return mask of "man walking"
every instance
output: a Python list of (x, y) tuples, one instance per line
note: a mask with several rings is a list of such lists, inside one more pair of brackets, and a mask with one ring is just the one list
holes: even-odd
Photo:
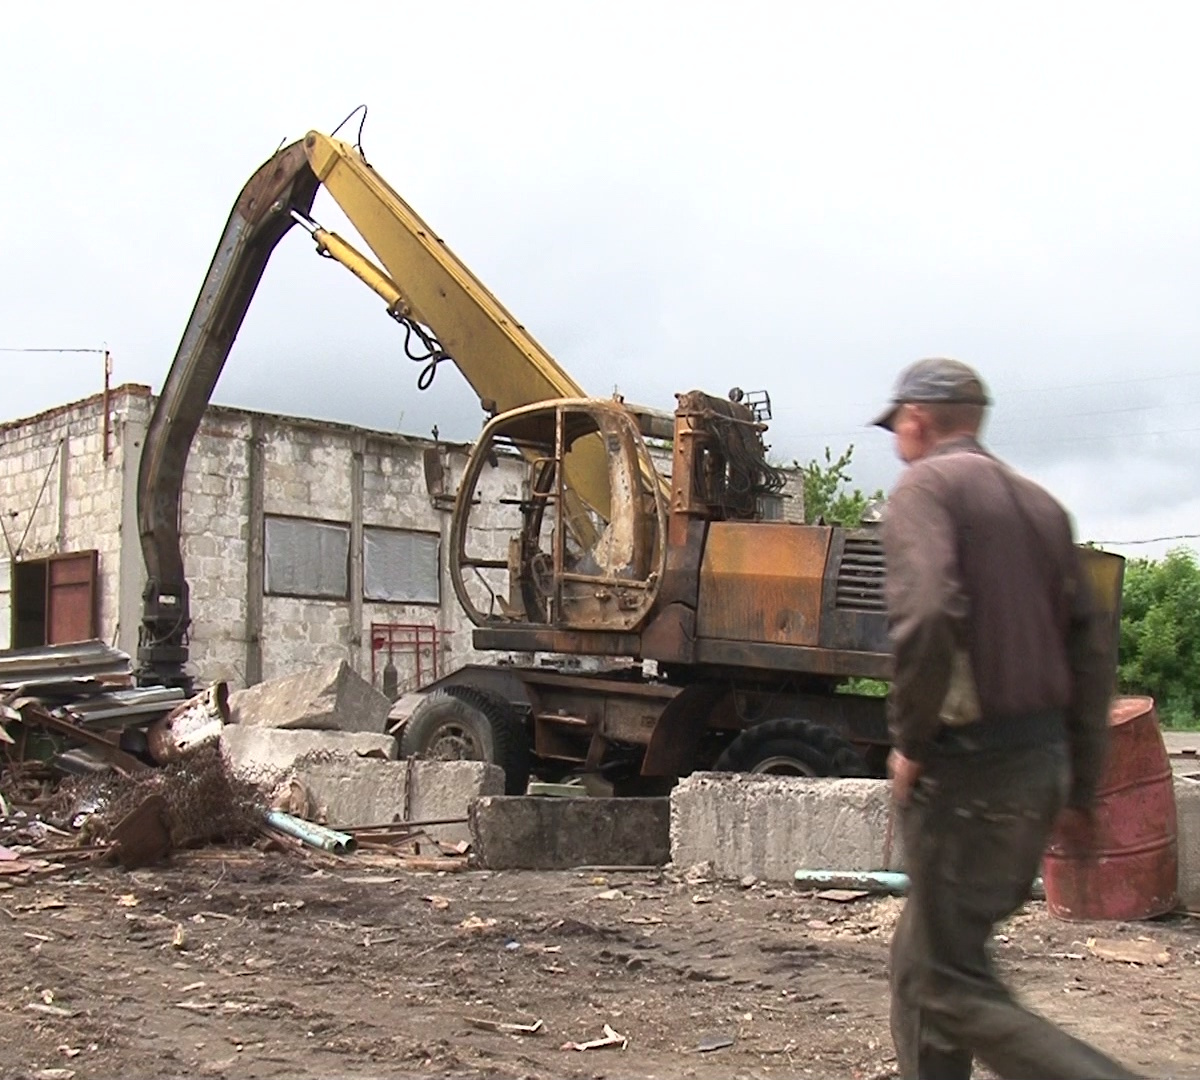
[(993, 457), (977, 440), (989, 399), (979, 374), (959, 361), (930, 358), (902, 372), (889, 407), (874, 422), (894, 433), (898, 455), (908, 466), (889, 498), (884, 521), (888, 614), (896, 668), (888, 708), (894, 750), (889, 761), (910, 879), (910, 894), (892, 942), (892, 1026), (901, 1075), (908, 1080), (967, 1080), (976, 1056), (1003, 1078), (1127, 1078), (1136, 1074), (1020, 1005), (997, 978), (987, 953), (993, 927), (1025, 902), (1053, 825), (1064, 807), (1080, 842), (1085, 842), (1106, 739), (1112, 665), (1065, 511), (1049, 494)]

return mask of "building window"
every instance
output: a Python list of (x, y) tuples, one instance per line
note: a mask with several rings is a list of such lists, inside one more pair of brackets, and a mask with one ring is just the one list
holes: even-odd
[(784, 521), (784, 510), (783, 497), (778, 494), (764, 494), (759, 496), (759, 512), (761, 520), (770, 521)]
[(435, 605), (440, 603), (440, 538), (437, 534), (368, 527), (364, 529), (364, 595), (367, 600)]
[(348, 565), (350, 530), (346, 524), (295, 518), (265, 517), (265, 590), (268, 594), (346, 600), (348, 596)]

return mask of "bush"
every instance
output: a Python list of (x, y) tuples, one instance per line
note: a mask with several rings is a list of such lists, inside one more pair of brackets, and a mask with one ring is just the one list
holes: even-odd
[(1162, 560), (1130, 559), (1125, 568), (1118, 679), (1122, 692), (1150, 695), (1156, 699), (1159, 716), (1165, 726), (1193, 727), (1200, 715), (1200, 567), (1191, 549), (1174, 549)]
[(883, 498), (882, 489), (866, 495), (861, 489), (849, 487), (852, 482), (849, 474), (854, 448), (852, 444), (835, 460), (829, 447), (825, 447), (823, 463), (815, 458), (803, 465), (795, 460), (792, 465), (800, 470), (803, 482), (805, 523), (810, 524), (824, 524), (854, 528), (861, 525), (864, 515), (871, 504)]

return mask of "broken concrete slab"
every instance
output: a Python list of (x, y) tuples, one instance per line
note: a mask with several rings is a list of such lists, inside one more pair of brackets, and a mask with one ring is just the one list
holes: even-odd
[(348, 732), (383, 733), (391, 701), (343, 661), (314, 667), (295, 675), (272, 680), (231, 694), (229, 700), (231, 722), (242, 725), (285, 729), (337, 730)]
[(1174, 789), (1177, 816), (1178, 858), (1178, 895), (1182, 906), (1193, 911), (1200, 911), (1200, 781), (1189, 777), (1175, 776)]
[(670, 795), (671, 861), (680, 868), (708, 862), (717, 876), (735, 881), (750, 875), (765, 881), (792, 881), (796, 870), (903, 870), (899, 830), (893, 823), (889, 782), (881, 780), (853, 779), (828, 779), (698, 772), (682, 780)]
[[(504, 772), (499, 766), (475, 761), (423, 761), (412, 759), (399, 761), (341, 758), (333, 760), (300, 762), (296, 774), (315, 803), (324, 810), (326, 823), (335, 828), (388, 824), (397, 821), (414, 821), (467, 817), (470, 805), (482, 796), (503, 794), (505, 783)], [(426, 830), (431, 837), (450, 843), (471, 840), (468, 826), (464, 823), (430, 827)]]
[(559, 870), (584, 865), (663, 865), (670, 859), (669, 800), (665, 798), (564, 799), (552, 797), (500, 796), (480, 798), (471, 808), (470, 832), (473, 849), (481, 865), (491, 869)]
[(230, 724), (221, 731), (220, 740), (222, 752), (236, 774), (256, 780), (266, 780), (280, 776), (293, 768), (297, 760), (309, 755), (326, 757), (339, 756), (351, 758), (366, 755), (386, 759), (395, 759), (397, 752), (396, 740), (387, 735), (356, 732), (301, 730), (283, 730), (274, 728)]

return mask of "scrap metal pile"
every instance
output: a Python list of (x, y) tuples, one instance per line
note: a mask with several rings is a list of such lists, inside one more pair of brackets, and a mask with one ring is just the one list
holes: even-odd
[(217, 683), (189, 700), (179, 689), (135, 687), (129, 654), (96, 641), (0, 652), (0, 875), (9, 881), (54, 873), (88, 858), (115, 860), (127, 868), (152, 864), (175, 852), (217, 842), (287, 850), (311, 858), (345, 856), (358, 850), (357, 859), (399, 858), (414, 869), (454, 870), (465, 867), (465, 844), (452, 848), (426, 836), (425, 828), (445, 822), (398, 822), (334, 831), (327, 828), (294, 772), (235, 769), (223, 754), (219, 736), (230, 719), (227, 684)]
[(183, 702), (185, 693), (179, 689), (135, 687), (129, 655), (96, 640), (74, 644), (0, 652), (0, 740), (10, 746), (10, 759), (21, 763), (25, 776), (42, 781), (57, 775), (81, 775), (116, 771), (128, 774), (148, 765), (150, 724), (162, 719)]

